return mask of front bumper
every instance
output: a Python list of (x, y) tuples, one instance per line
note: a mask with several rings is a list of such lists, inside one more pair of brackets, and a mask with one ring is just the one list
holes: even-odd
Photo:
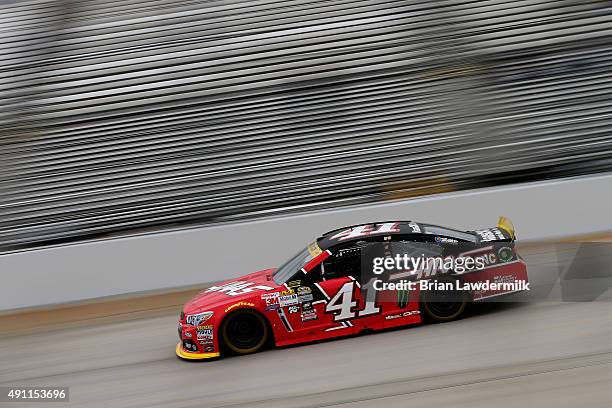
[(213, 358), (220, 357), (220, 352), (206, 353), (197, 353), (185, 351), (182, 347), (181, 342), (179, 342), (176, 347), (175, 353), (179, 358), (193, 360), (197, 360)]

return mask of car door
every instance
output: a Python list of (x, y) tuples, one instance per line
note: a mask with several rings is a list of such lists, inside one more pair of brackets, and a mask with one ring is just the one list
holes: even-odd
[[(325, 332), (337, 332), (338, 335), (351, 334), (358, 332), (364, 328), (365, 319), (379, 312), (373, 302), (365, 302), (361, 279), (361, 250), (365, 244), (365, 240), (348, 244), (338, 245), (330, 248), (330, 256), (322, 262), (320, 270), (320, 277), (314, 285), (326, 301), (321, 303), (326, 323)], [(310, 276), (314, 279), (316, 275)]]
[(360, 249), (358, 245), (347, 244), (328, 250), (316, 265), (311, 264), (305, 273), (298, 273), (292, 281), (287, 282), (287, 286), (294, 290), (298, 297), (299, 311), (295, 308), (287, 309), (286, 318), (291, 325), (296, 338), (313, 340), (357, 333), (362, 327), (359, 321), (361, 310), (364, 306), (359, 279), (360, 271)]

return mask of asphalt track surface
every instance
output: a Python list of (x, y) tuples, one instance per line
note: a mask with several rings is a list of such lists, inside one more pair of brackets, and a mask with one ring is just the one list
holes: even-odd
[[(612, 298), (607, 290), (592, 302), (562, 302), (555, 298), (555, 290), (539, 279), (559, 272), (560, 253), (552, 247), (524, 253), (536, 289), (553, 293), (544, 300), (481, 305), (470, 317), (451, 323), (420, 326), (308, 345), (271, 350), (253, 355), (201, 362), (184, 362), (175, 357), (174, 350), (177, 340), (175, 315), (0, 338), (0, 385), (70, 386), (70, 407), (443, 407), (612, 407)], [(29, 406), (23, 403), (3, 403), (7, 407)], [(33, 407), (61, 405), (37, 403)]]

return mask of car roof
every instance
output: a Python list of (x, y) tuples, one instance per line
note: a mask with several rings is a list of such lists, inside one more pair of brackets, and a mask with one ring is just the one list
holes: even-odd
[[(317, 239), (317, 245), (323, 250), (340, 243), (348, 243), (370, 237), (394, 235), (421, 234), (450, 236), (460, 238), (459, 234), (468, 234), (477, 238), (473, 232), (469, 231), (461, 231), (454, 229), (431, 224), (427, 224), (411, 221), (381, 221), (377, 222), (353, 225), (332, 230), (327, 232)], [(427, 231), (433, 229), (437, 229), (443, 232), (448, 232), (451, 234), (438, 234)]]

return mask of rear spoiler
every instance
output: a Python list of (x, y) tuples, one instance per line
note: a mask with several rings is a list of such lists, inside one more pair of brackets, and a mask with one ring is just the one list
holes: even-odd
[(503, 216), (500, 216), (499, 218), (497, 227), (505, 231), (510, 234), (512, 240), (515, 240), (515, 231), (514, 226), (511, 220), (510, 219)]

